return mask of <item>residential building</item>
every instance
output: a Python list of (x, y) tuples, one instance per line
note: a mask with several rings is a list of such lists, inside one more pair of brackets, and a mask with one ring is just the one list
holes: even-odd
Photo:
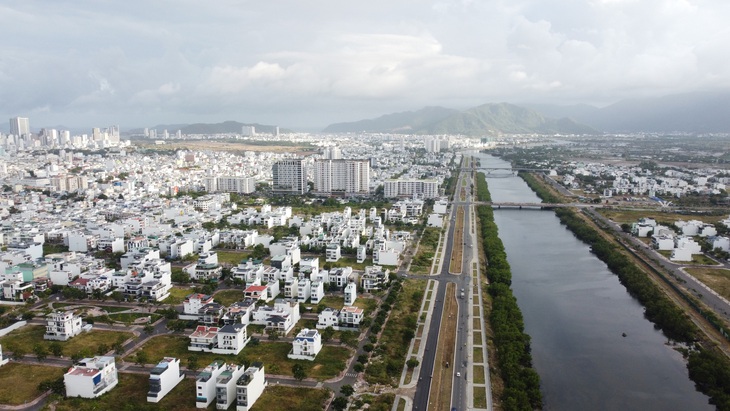
[(288, 358), (293, 359), (300, 359), (313, 361), (322, 347), (321, 337), (319, 333), (316, 329), (309, 329), (305, 328), (300, 331), (294, 339), (292, 343), (292, 351), (288, 354)]
[(216, 361), (209, 365), (196, 376), (196, 408), (207, 408), (216, 397), (216, 382), (221, 373), (226, 369), (226, 364), (222, 362)]
[(73, 311), (57, 311), (48, 315), (47, 318), (46, 332), (43, 339), (50, 340), (66, 341), (82, 332), (82, 320), (80, 316), (74, 315)]
[(344, 305), (347, 306), (351, 306), (353, 305), (355, 301), (357, 296), (356, 289), (356, 283), (354, 282), (350, 282), (345, 286), (344, 293)]
[(370, 186), (370, 165), (368, 160), (362, 160), (322, 159), (314, 161), (314, 191), (324, 194), (342, 194), (346, 195), (361, 194), (368, 194)]
[(4, 356), (2, 352), (2, 347), (0, 344), (0, 366), (7, 364), (9, 361), (9, 359), (5, 357)]
[(360, 279), (362, 288), (365, 292), (369, 292), (386, 288), (390, 281), (389, 274), (389, 270), (385, 269), (379, 266), (368, 266), (365, 268), (365, 272)]
[(274, 162), (272, 169), (273, 183), (272, 188), (272, 192), (278, 194), (296, 194), (300, 195), (306, 193), (307, 189), (307, 174), (304, 159), (287, 159)]
[(180, 360), (172, 357), (164, 357), (150, 372), (149, 390), (147, 394), (147, 402), (157, 403), (166, 395), (178, 384), (185, 378), (184, 374), (180, 368)]
[(229, 354), (238, 355), (241, 351), (250, 340), (247, 334), (246, 325), (239, 323), (225, 325), (221, 328), (202, 325), (197, 326), (196, 330), (189, 336), (190, 342), (187, 350), (194, 351), (211, 352), (217, 354)]
[(21, 137), (30, 136), (31, 133), (29, 123), (29, 118), (19, 117), (14, 117), (9, 120), (10, 127), (9, 134), (17, 137)]
[(66, 396), (72, 398), (76, 397), (87, 398), (96, 398), (109, 391), (117, 385), (118, 379), (117, 371), (114, 357), (106, 356), (81, 359), (78, 365), (72, 366), (64, 375), (64, 382), (66, 389)]
[(431, 198), (437, 198), (439, 195), (439, 182), (436, 180), (401, 179), (393, 179), (384, 181), (384, 198), (413, 197), (426, 199)]
[(337, 243), (331, 243), (326, 245), (326, 262), (336, 262), (340, 260), (341, 256), (341, 246)]
[(236, 383), (236, 411), (248, 411), (262, 394), (268, 383), (265, 378), (264, 367), (262, 362), (253, 362), (244, 372), (239, 378)]
[(238, 380), (245, 371), (241, 366), (231, 364), (226, 366), (222, 373), (221, 372), (216, 380), (216, 408), (219, 409), (226, 410), (235, 402), (236, 396), (236, 384)]
[(197, 316), (199, 312), (202, 307), (208, 304), (213, 303), (214, 300), (212, 296), (207, 295), (198, 293), (193, 293), (186, 296), (183, 304), (183, 310), (184, 314), (193, 315)]

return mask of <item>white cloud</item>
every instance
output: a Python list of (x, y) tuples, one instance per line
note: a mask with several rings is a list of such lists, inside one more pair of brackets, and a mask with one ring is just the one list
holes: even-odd
[(352, 111), (351, 118), (440, 104), (462, 107), (493, 101), (610, 102), (638, 94), (653, 95), (730, 85), (730, 31), (724, 17), (730, 14), (730, 3), (717, 0), (593, 0), (588, 2), (523, 0), (488, 2), (441, 0), (431, 3), (402, 0), (375, 0), (360, 3), (286, 1), (284, 6), (267, 2), (213, 2), (202, 9), (197, 1), (181, 1), (103, 3), (85, 0), (72, 3), (47, 0), (0, 5), (0, 17), (13, 40), (0, 45), (0, 88), (4, 95), (5, 116), (37, 115), (41, 123), (86, 124), (100, 118), (131, 125), (235, 119), (244, 112), (262, 116), (247, 120), (265, 122), (269, 117), (282, 124), (297, 118), (319, 125), (341, 120), (331, 115)]

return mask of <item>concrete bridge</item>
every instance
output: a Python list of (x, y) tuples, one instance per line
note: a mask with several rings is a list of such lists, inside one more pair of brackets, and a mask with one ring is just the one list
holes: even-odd
[(539, 209), (570, 208), (603, 208), (604, 204), (574, 203), (545, 203), (523, 202), (489, 202), (473, 201), (471, 202), (453, 202), (452, 205), (487, 205), (497, 209)]

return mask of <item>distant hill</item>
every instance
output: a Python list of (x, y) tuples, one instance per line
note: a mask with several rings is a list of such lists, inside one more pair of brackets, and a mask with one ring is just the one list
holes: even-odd
[(552, 116), (569, 117), (579, 122), (607, 132), (730, 132), (730, 91), (715, 91), (711, 92), (696, 92), (652, 98), (631, 99), (623, 100), (603, 108), (584, 105), (568, 106), (546, 105), (533, 105), (527, 106), (545, 115)]
[(566, 118), (560, 120), (548, 118), (530, 109), (505, 103), (487, 104), (467, 110), (462, 111), (440, 107), (429, 107), (413, 112), (405, 112), (386, 115), (373, 119), (354, 122), (333, 124), (325, 128), (324, 132), (383, 132), (425, 134), (449, 134), (484, 135), (501, 133), (588, 134), (596, 134), (596, 130)]
[(451, 109), (440, 107), (426, 107), (417, 111), (410, 111), (384, 115), (375, 119), (371, 119), (342, 123), (336, 123), (328, 126), (322, 131), (331, 133), (352, 132), (394, 132), (413, 133), (419, 130), (429, 127), (435, 123), (458, 113), (458, 110)]
[[(256, 123), (242, 123), (235, 121), (227, 121), (220, 123), (205, 123), (183, 124), (158, 125), (150, 128), (161, 132), (166, 129), (172, 134), (179, 130), (184, 134), (218, 134), (233, 133), (242, 134), (242, 126), (254, 126), (257, 133), (273, 134), (274, 130), (276, 126), (268, 125), (264, 125)], [(132, 134), (139, 134), (143, 132), (143, 129), (133, 129), (128, 132)], [(290, 132), (284, 129), (280, 129), (280, 133)]]

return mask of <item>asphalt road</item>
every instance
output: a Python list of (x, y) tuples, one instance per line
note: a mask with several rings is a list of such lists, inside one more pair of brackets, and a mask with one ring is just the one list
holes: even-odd
[[(442, 315), (447, 282), (455, 282), (458, 290), (464, 288), (466, 293), (469, 282), (470, 275), (454, 275), (449, 273), (450, 259), (454, 243), (455, 222), (457, 207), (452, 207), (448, 215), (451, 222), (446, 238), (445, 249), (442, 259), (441, 270), (438, 275), (430, 277), (438, 281), (434, 307), (431, 315), (430, 324), (425, 346), (425, 351), (422, 361), (418, 380), (425, 382), (417, 384), (413, 406), (413, 410), (426, 410), (429, 404), (430, 392)], [(456, 355), (458, 362), (448, 369), (453, 373), (454, 383), (452, 390), (452, 407), (459, 409), (466, 409), (467, 397), (467, 385), (465, 373), (466, 367), (465, 360), (466, 354), (462, 348)], [(459, 347), (463, 347), (468, 337), (469, 324), (467, 312), (469, 312), (468, 303), (469, 299), (458, 299), (459, 311), (459, 328), (457, 332), (457, 343)], [(468, 233), (470, 221), (469, 205), (465, 205), (464, 234)], [(458, 197), (462, 179), (466, 177), (468, 191), (470, 187), (468, 173), (461, 173), (454, 195)], [(470, 261), (474, 246), (464, 246), (463, 261)], [(467, 204), (471, 195), (467, 194)], [(456, 378), (457, 371), (462, 375)], [(456, 241), (465, 241), (465, 237)], [(463, 264), (462, 271), (467, 267)]]

